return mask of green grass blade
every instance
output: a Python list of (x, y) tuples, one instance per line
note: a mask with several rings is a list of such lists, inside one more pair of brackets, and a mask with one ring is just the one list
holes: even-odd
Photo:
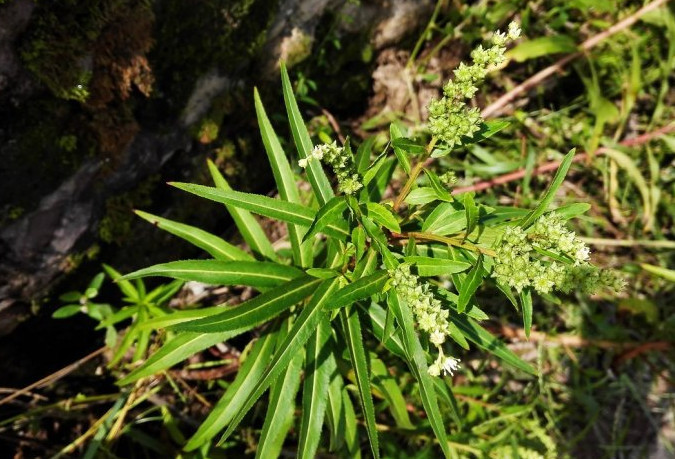
[(542, 197), (537, 207), (527, 214), (520, 223), (519, 225), (524, 228), (528, 228), (530, 226), (547, 210), (557, 191), (563, 182), (570, 167), (575, 154), (575, 149), (572, 149), (563, 159), (551, 183)]
[(342, 214), (348, 208), (347, 203), (343, 196), (332, 198), (324, 205), (318, 211), (309, 229), (302, 240), (306, 240), (310, 238), (330, 224), (335, 224), (338, 220), (342, 219)]
[(283, 283), (303, 275), (302, 271), (296, 268), (271, 262), (243, 261), (199, 260), (184, 260), (159, 264), (127, 274), (121, 279), (126, 280), (154, 276), (169, 277), (186, 281), (195, 281), (215, 285), (244, 285), (256, 288), (264, 288), (275, 287)]
[(199, 228), (156, 216), (146, 212), (136, 210), (135, 213), (142, 218), (152, 224), (204, 250), (215, 258), (221, 260), (251, 260), (254, 258), (244, 251), (220, 238)]
[(417, 268), (419, 275), (424, 277), (431, 276), (446, 275), (464, 271), (472, 267), (471, 263), (446, 259), (418, 256), (405, 257), (405, 261), (409, 263), (413, 263)]
[[(272, 245), (258, 221), (248, 211), (226, 204), (225, 204), (228, 211), (243, 238), (253, 251), (263, 256), (272, 260), (277, 260), (278, 258)], [(207, 164), (215, 185), (219, 189), (223, 191), (231, 191), (231, 188), (216, 166), (212, 161), (208, 160)]]
[(450, 319), (461, 331), (468, 340), (473, 342), (481, 348), (496, 356), (508, 364), (523, 371), (532, 375), (536, 375), (536, 371), (528, 364), (511, 351), (503, 343), (484, 328), (468, 317), (464, 315), (451, 314)]
[(388, 273), (382, 270), (368, 276), (363, 277), (339, 290), (327, 304), (325, 309), (337, 309), (352, 304), (357, 301), (364, 299), (381, 292), (389, 278)]
[(355, 374), (359, 396), (364, 417), (370, 445), (373, 455), (376, 459), (380, 457), (379, 452), (379, 445), (375, 419), (375, 414), (371, 391), (367, 358), (363, 345), (363, 339), (357, 308), (353, 307), (340, 310), (340, 318), (349, 352), (350, 357)]
[(314, 458), (319, 444), (327, 404), (329, 379), (334, 369), (335, 361), (329, 362), (328, 357), (333, 351), (330, 347), (331, 327), (328, 318), (323, 316), (314, 334), (308, 343), (305, 367), (305, 378), (303, 386), (302, 411), (297, 457), (310, 459)]
[(459, 296), (457, 304), (457, 309), (460, 313), (464, 312), (474, 294), (482, 282), (485, 272), (483, 268), (483, 257), (482, 254), (478, 257), (476, 264), (469, 272), (466, 278), (462, 284), (459, 292)]
[[(264, 147), (269, 160), (281, 199), (294, 203), (301, 204), (298, 188), (292, 171), (276, 134), (268, 118), (257, 89), (254, 89), (254, 95), (255, 107)], [(306, 231), (304, 227), (293, 224), (288, 224), (288, 234), (293, 254), (294, 261), (297, 266), (308, 267), (312, 265), (312, 244), (303, 244), (303, 237)]]
[(279, 457), (285, 439), (294, 421), (295, 399), (300, 386), (300, 377), (302, 369), (303, 353), (299, 351), (291, 361), (284, 374), (274, 381), (271, 386), (267, 410), (259, 442), (256, 451), (256, 458), (262, 459)]
[(272, 381), (288, 366), (297, 353), (301, 352), (304, 346), (316, 329), (321, 319), (326, 301), (330, 298), (338, 284), (337, 278), (323, 281), (317, 289), (309, 303), (304, 307), (294, 323), (292, 329), (273, 357), (266, 371), (257, 382), (254, 389), (249, 396), (245, 404), (232, 421), (221, 438), (220, 443), (226, 440), (231, 434), (258, 399), (267, 389)]
[[(313, 148), (312, 142), (299, 110), (285, 64), (281, 62), (281, 71), (283, 94), (291, 130), (300, 158), (307, 158), (311, 152)], [(333, 191), (320, 163), (317, 161), (309, 161), (307, 169), (307, 175), (317, 200), (321, 206), (325, 205), (334, 195)]]
[(392, 291), (389, 296), (389, 304), (392, 309), (403, 332), (404, 346), (409, 357), (408, 365), (419, 384), (419, 392), (430, 423), (442, 450), (446, 458), (452, 456), (449, 446), (443, 418), (439, 409), (435, 390), (432, 378), (428, 373), (428, 369), (426, 357), (418, 337), (414, 329), (414, 323), (412, 314), (407, 304), (399, 300), (398, 296)]
[(397, 426), (403, 429), (415, 429), (410, 420), (406, 402), (396, 380), (392, 376), (384, 363), (379, 359), (371, 357), (372, 381), (375, 386), (380, 390), (388, 404)]
[[(171, 185), (183, 190), (211, 200), (247, 210), (254, 213), (279, 220), (308, 227), (313, 223), (316, 211), (305, 206), (260, 195), (233, 191), (223, 191), (215, 188), (192, 184), (180, 183), (171, 183)], [(325, 234), (344, 239), (350, 234), (345, 223), (329, 224), (324, 229)]]
[(532, 323), (533, 306), (532, 299), (532, 292), (530, 288), (526, 288), (520, 292), (520, 301), (522, 306), (523, 320), (525, 333), (527, 338), (529, 339)]
[(145, 363), (117, 382), (118, 385), (125, 385), (145, 377), (149, 376), (166, 369), (184, 360), (198, 352), (233, 337), (246, 331), (244, 328), (216, 334), (186, 333), (180, 334), (166, 342), (159, 350), (149, 357)]
[(249, 328), (269, 320), (311, 295), (322, 280), (312, 277), (304, 276), (265, 292), (237, 306), (229, 308), (219, 314), (203, 318), (190, 322), (185, 322), (177, 325), (174, 330), (207, 333), (214, 333), (241, 328)]
[(190, 438), (185, 447), (185, 451), (191, 451), (210, 441), (214, 437), (226, 426), (243, 404), (253, 388), (255, 383), (263, 373), (272, 354), (279, 335), (279, 330), (266, 334), (254, 343), (250, 352), (240, 368), (234, 380), (200, 426), (196, 433)]

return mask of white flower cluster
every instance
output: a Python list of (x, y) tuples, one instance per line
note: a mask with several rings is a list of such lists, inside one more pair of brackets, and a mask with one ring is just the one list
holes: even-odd
[(339, 191), (350, 195), (362, 188), (361, 177), (356, 171), (353, 158), (343, 147), (338, 147), (335, 141), (330, 144), (323, 144), (315, 146), (310, 155), (306, 158), (300, 159), (298, 163), (300, 167), (306, 168), (310, 160), (322, 160), (333, 168), (337, 178)]
[[(496, 251), (496, 255), (493, 276), (502, 284), (511, 286), (519, 292), (530, 286), (543, 295), (549, 293), (555, 288), (564, 292), (575, 290), (591, 293), (604, 284), (619, 290), (622, 288), (622, 280), (612, 271), (601, 271), (589, 263), (590, 250), (573, 232), (565, 228), (563, 219), (555, 214), (546, 214), (539, 219), (527, 231), (519, 227), (507, 227), (500, 245)], [(567, 258), (571, 263), (564, 263), (556, 260), (546, 261), (542, 260), (546, 253), (559, 257)]]
[(517, 23), (513, 22), (509, 25), (507, 34), (497, 31), (492, 38), (493, 46), (486, 49), (480, 45), (472, 51), (471, 55), (473, 62), (470, 66), (462, 62), (454, 72), (454, 79), (449, 81), (443, 88), (444, 96), (439, 100), (433, 100), (429, 106), (429, 129), (433, 135), (447, 144), (451, 148), (456, 145), (462, 145), (462, 137), (471, 137), (479, 130), (482, 120), (479, 109), (475, 107), (469, 108), (466, 101), (474, 96), (478, 89), (478, 85), (484, 80), (490, 68), (500, 65), (504, 60), (505, 46), (508, 41), (517, 39), (520, 35), (520, 28)]
[(433, 296), (427, 283), (420, 283), (419, 278), (410, 272), (410, 264), (401, 264), (389, 273), (392, 280), (392, 284), (400, 298), (408, 304), (414, 314), (418, 327), (429, 335), (429, 340), (438, 350), (439, 354), (435, 362), (429, 368), (429, 374), (433, 376), (439, 376), (442, 372), (451, 375), (459, 368), (459, 360), (444, 355), (442, 346), (450, 332), (449, 313), (448, 309), (443, 309), (440, 301)]

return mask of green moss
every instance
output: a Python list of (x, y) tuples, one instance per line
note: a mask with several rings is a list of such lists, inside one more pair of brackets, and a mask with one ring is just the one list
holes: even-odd
[(159, 175), (153, 175), (147, 179), (139, 186), (135, 189), (129, 192), (114, 196), (108, 199), (105, 204), (106, 212), (99, 225), (99, 236), (102, 241), (119, 245), (123, 244), (126, 239), (131, 235), (132, 224), (135, 217), (133, 210), (136, 208), (148, 207), (152, 202), (151, 197), (153, 191), (160, 178)]
[[(45, 84), (56, 97), (85, 102), (89, 96), (89, 86), (92, 76), (91, 54), (97, 39), (112, 19), (116, 18), (121, 10), (136, 7), (139, 2), (131, 0), (90, 0), (86, 2), (75, 0), (40, 1), (34, 13), (35, 19), (31, 24), (20, 48), (23, 63), (41, 82)], [(140, 3), (149, 8), (149, 0)]]

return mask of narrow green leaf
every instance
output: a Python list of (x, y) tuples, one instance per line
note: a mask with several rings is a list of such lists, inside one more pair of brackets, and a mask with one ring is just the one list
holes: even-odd
[(403, 134), (397, 124), (393, 123), (390, 126), (390, 138), (392, 142), (392, 146), (395, 154), (401, 166), (405, 172), (409, 175), (411, 171), (411, 166), (409, 156), (403, 148), (394, 144), (394, 141), (403, 138)]
[(355, 258), (357, 262), (360, 260), (365, 252), (366, 246), (366, 234), (364, 229), (360, 226), (356, 226), (352, 231), (351, 240), (355, 247), (356, 251)]
[[(243, 209), (268, 217), (291, 223), (309, 227), (314, 219), (316, 211), (302, 205), (255, 194), (232, 191), (223, 191), (215, 188), (192, 184), (180, 183), (170, 183), (175, 187), (214, 201), (219, 202)], [(344, 238), (349, 235), (345, 221), (344, 224), (329, 224), (323, 230), (326, 234), (340, 238)]]
[(244, 332), (245, 328), (216, 334), (186, 333), (180, 334), (169, 340), (140, 367), (131, 372), (131, 373), (117, 382), (118, 385), (126, 385), (139, 379), (155, 374), (172, 366), (203, 350), (226, 340)]
[(314, 277), (304, 276), (265, 292), (237, 306), (229, 308), (219, 314), (188, 322), (184, 322), (175, 326), (174, 330), (207, 333), (214, 333), (243, 328), (249, 329), (256, 325), (269, 320), (309, 296), (322, 281)]
[(272, 354), (277, 340), (278, 330), (266, 334), (255, 342), (245, 361), (239, 369), (235, 378), (216, 405), (211, 410), (207, 418), (202, 422), (197, 431), (190, 439), (184, 448), (187, 452), (198, 448), (208, 442), (222, 430), (239, 410), (252, 390), (255, 383), (263, 373)]
[(299, 436), (297, 457), (314, 459), (319, 443), (327, 404), (329, 379), (334, 368), (328, 360), (328, 356), (331, 352), (329, 344), (332, 330), (328, 318), (323, 316), (313, 336), (309, 341), (307, 347), (307, 355), (305, 365), (305, 377), (303, 385), (302, 410), (301, 424)]
[(335, 295), (327, 302), (326, 309), (329, 310), (341, 308), (352, 304), (357, 301), (367, 298), (375, 294), (381, 293), (389, 278), (388, 273), (384, 269), (371, 275), (363, 277), (337, 291)]
[(457, 305), (457, 308), (460, 313), (463, 313), (477, 289), (481, 285), (485, 272), (483, 268), (483, 257), (482, 253), (478, 258), (476, 265), (470, 270), (466, 278), (462, 284), (459, 293), (459, 297)]
[(466, 223), (465, 238), (472, 233), (478, 224), (479, 210), (474, 201), (473, 193), (464, 193), (462, 196), (465, 209)]
[(136, 210), (135, 213), (143, 219), (160, 228), (204, 250), (210, 254), (216, 259), (228, 261), (233, 260), (253, 260), (253, 257), (244, 251), (220, 238), (199, 228), (156, 216), (146, 212)]
[(290, 362), (301, 350), (320, 322), (323, 308), (338, 284), (337, 279), (323, 281), (317, 289), (309, 303), (302, 309), (284, 343), (278, 346), (279, 351), (272, 358), (267, 369), (257, 382), (253, 390), (242, 407), (229, 425), (219, 442), (220, 444), (228, 438), (257, 400), (267, 389), (272, 381), (288, 366)]
[(560, 216), (566, 220), (574, 218), (584, 214), (589, 210), (590, 210), (591, 206), (589, 203), (573, 203), (567, 205), (556, 208), (552, 212)]
[[(284, 99), (292, 133), (300, 158), (307, 158), (310, 154), (313, 148), (312, 142), (299, 110), (285, 64), (282, 61), (281, 66), (282, 87)], [(319, 205), (323, 206), (334, 196), (333, 191), (320, 163), (316, 161), (309, 161), (307, 171), (307, 175)]]
[[(281, 199), (293, 203), (301, 204), (300, 197), (293, 173), (276, 134), (268, 118), (256, 87), (254, 91), (254, 100), (256, 112), (264, 147), (269, 160)], [(293, 254), (294, 261), (297, 266), (308, 267), (312, 265), (312, 248), (310, 244), (303, 245), (303, 238), (306, 228), (294, 224), (288, 224), (288, 234)]]
[(303, 240), (306, 240), (318, 233), (330, 224), (335, 224), (342, 219), (342, 215), (347, 208), (347, 203), (344, 196), (331, 198), (327, 203), (320, 208), (307, 232), (304, 236)]
[(82, 311), (82, 305), (76, 304), (63, 306), (59, 308), (52, 314), (52, 318), (57, 319), (61, 319), (70, 317)]
[(404, 349), (403, 339), (401, 337), (402, 334), (400, 330), (394, 330), (389, 338), (385, 340), (384, 337), (384, 329), (386, 326), (386, 312), (379, 304), (372, 302), (367, 306), (360, 302), (356, 304), (368, 314), (369, 323), (370, 327), (367, 327), (380, 342), (382, 342), (387, 349), (394, 354), (404, 359), (407, 359), (407, 353)]
[(374, 273), (379, 263), (378, 258), (378, 253), (374, 248), (370, 247), (363, 258), (361, 258), (355, 267), (353, 273), (353, 279), (359, 279)]
[(401, 230), (398, 222), (392, 211), (383, 205), (371, 202), (366, 202), (365, 206), (367, 210), (367, 214), (371, 219), (392, 231), (399, 233)]
[[(277, 260), (278, 258), (271, 243), (257, 220), (247, 211), (225, 203), (226, 207), (239, 231), (246, 243), (250, 246), (251, 250), (263, 256), (272, 260)], [(215, 185), (219, 190), (226, 191), (233, 191), (216, 166), (212, 161), (208, 160), (207, 164)]]
[(422, 226), (422, 231), (440, 235), (445, 235), (455, 233), (465, 229), (466, 225), (465, 211), (456, 209), (451, 203), (441, 203), (433, 210), (425, 220)]
[[(140, 300), (139, 293), (132, 283), (126, 280), (122, 280), (123, 275), (112, 267), (106, 264), (102, 264), (103, 268), (110, 277), (115, 282), (118, 287), (126, 296), (135, 301)], [(80, 298), (75, 298), (77, 299), (67, 301), (78, 301)]]
[(408, 365), (419, 384), (419, 392), (430, 423), (445, 457), (451, 457), (452, 453), (449, 446), (443, 418), (438, 406), (436, 394), (432, 378), (428, 373), (427, 360), (418, 337), (414, 329), (414, 323), (411, 311), (407, 305), (399, 299), (395, 291), (391, 291), (389, 304), (396, 316), (397, 320), (403, 331), (404, 346), (409, 356)]
[(471, 268), (471, 264), (466, 262), (447, 259), (435, 258), (419, 256), (410, 256), (403, 259), (409, 263), (413, 263), (417, 268), (419, 275), (425, 277), (443, 275), (447, 275), (464, 271)]
[(672, 282), (675, 282), (675, 270), (673, 270), (645, 263), (641, 263), (640, 267), (650, 273), (656, 275), (665, 279)]
[(542, 197), (537, 207), (527, 214), (520, 223), (520, 227), (527, 228), (535, 222), (548, 208), (555, 195), (556, 192), (564, 180), (567, 173), (571, 165), (575, 153), (575, 149), (572, 149), (563, 159), (551, 183)]
[(574, 40), (570, 37), (566, 35), (555, 35), (537, 38), (531, 40), (523, 41), (507, 52), (507, 57), (519, 62), (522, 62), (531, 59), (557, 53), (571, 53), (577, 51), (577, 46)]
[(125, 280), (154, 276), (169, 277), (186, 281), (195, 281), (215, 285), (244, 285), (256, 288), (264, 288), (275, 287), (282, 283), (303, 275), (302, 271), (296, 268), (271, 262), (245, 261), (196, 260), (184, 260), (160, 264), (139, 270), (123, 276)]
[(430, 185), (435, 194), (437, 199), (448, 202), (450, 202), (454, 200), (452, 196), (446, 188), (442, 184), (439, 177), (432, 171), (428, 169), (424, 169), (425, 175), (427, 176)]
[(356, 308), (347, 308), (340, 311), (340, 318), (349, 352), (356, 379), (359, 396), (365, 420), (366, 428), (368, 435), (373, 456), (377, 459), (380, 457), (379, 452), (379, 445), (376, 427), (375, 414), (370, 385), (367, 357), (363, 347), (363, 338), (358, 313)]
[(536, 371), (528, 364), (511, 351), (498, 339), (473, 320), (463, 315), (450, 314), (450, 319), (461, 331), (466, 338), (485, 350), (499, 358), (508, 364), (523, 371), (532, 375), (536, 375)]
[[(399, 149), (411, 154), (422, 154), (426, 152), (425, 146), (414, 140), (409, 138), (403, 137), (392, 139), (392, 146)], [(405, 171), (408, 173), (410, 171)]]
[(532, 303), (532, 293), (530, 288), (524, 288), (520, 293), (520, 299), (522, 307), (523, 319), (524, 326), (526, 337), (529, 339), (532, 323), (533, 304)]
[(380, 359), (371, 357), (370, 361), (372, 372), (372, 382), (380, 391), (384, 396), (388, 404), (397, 426), (403, 429), (412, 429), (414, 428), (410, 420), (406, 401), (402, 393), (396, 380), (392, 377), (384, 363)]
[(256, 458), (262, 459), (279, 457), (286, 437), (294, 421), (295, 400), (300, 384), (303, 356), (303, 352), (298, 352), (282, 376), (275, 380), (272, 384), (264, 423), (256, 453)]
[(166, 328), (182, 323), (216, 315), (225, 311), (224, 306), (220, 305), (218, 306), (181, 310), (175, 310), (167, 314), (158, 317), (154, 317), (140, 324), (140, 328), (143, 330), (159, 329)]
[(438, 195), (435, 189), (430, 187), (420, 187), (411, 191), (406, 197), (404, 201), (410, 205), (423, 205), (438, 199)]

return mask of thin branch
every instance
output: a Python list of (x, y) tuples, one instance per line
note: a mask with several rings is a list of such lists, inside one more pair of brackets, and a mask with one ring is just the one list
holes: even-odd
[(550, 66), (542, 70), (512, 89), (481, 111), (484, 118), (498, 116), (504, 112), (508, 104), (512, 102), (520, 95), (527, 92), (536, 87), (543, 81), (561, 70), (572, 61), (582, 56), (593, 47), (615, 34), (631, 26), (647, 13), (652, 11), (667, 3), (670, 0), (655, 0), (631, 15), (602, 32), (586, 40), (578, 47), (579, 51), (562, 58)]
[(50, 384), (62, 378), (76, 369), (88, 361), (103, 353), (108, 348), (104, 346), (73, 363), (23, 388), (0, 400), (0, 405), (7, 403), (22, 395), (30, 393), (34, 389)]

